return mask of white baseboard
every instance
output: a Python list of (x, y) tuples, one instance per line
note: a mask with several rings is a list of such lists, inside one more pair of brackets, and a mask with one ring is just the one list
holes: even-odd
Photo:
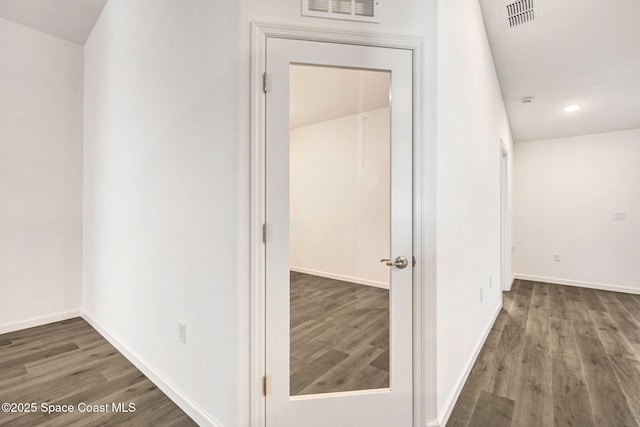
[(390, 289), (389, 284), (381, 282), (365, 279), (353, 277), (320, 271), (302, 267), (290, 266), (290, 270), (296, 272), (343, 281), (353, 283), (365, 285), (380, 288), (386, 289)]
[(13, 332), (24, 329), (40, 326), (81, 316), (81, 313), (78, 309), (73, 311), (59, 313), (51, 315), (28, 319), (26, 320), (0, 325), (0, 334), (3, 334)]
[(516, 274), (516, 279), (530, 281), (531, 281), (579, 287), (602, 290), (611, 291), (634, 294), (640, 294), (640, 289), (608, 284), (589, 282), (584, 282), (572, 280), (548, 277), (530, 275)]
[(82, 313), (82, 317), (127, 359), (137, 368), (143, 373), (163, 392), (186, 413), (200, 426), (205, 427), (222, 427), (222, 424), (191, 400), (174, 384), (151, 368), (147, 361), (136, 353), (123, 344), (119, 338), (103, 327), (86, 313)]
[(427, 424), (430, 426), (445, 426), (456, 403), (475, 362), (502, 308), (502, 304), (499, 304), (495, 312), (485, 328), (482, 335), (476, 344), (473, 352), (468, 360), (464, 370), (457, 380), (455, 387), (445, 402), (442, 409), (438, 424)]
[(503, 292), (507, 292), (511, 291), (512, 288), (515, 280), (516, 280), (515, 275), (512, 275), (509, 281), (506, 290), (503, 286), (501, 289)]

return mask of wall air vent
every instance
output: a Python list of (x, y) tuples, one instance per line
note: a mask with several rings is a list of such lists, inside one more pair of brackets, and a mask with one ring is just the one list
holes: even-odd
[(377, 12), (377, 8), (380, 0), (302, 0), (302, 15), (307, 16), (320, 17), (333, 19), (371, 22), (378, 23)]
[(537, 15), (537, 9), (534, 0), (516, 0), (518, 1), (511, 2), (505, 5), (507, 21), (510, 28), (516, 27), (535, 20)]

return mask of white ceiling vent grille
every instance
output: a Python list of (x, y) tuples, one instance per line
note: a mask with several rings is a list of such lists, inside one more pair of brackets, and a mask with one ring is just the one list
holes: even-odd
[(508, 24), (510, 28), (516, 27), (535, 20), (537, 13), (537, 9), (534, 0), (518, 0), (505, 5)]
[(319, 17), (343, 20), (350, 20), (370, 22), (378, 22), (377, 15), (377, 7), (380, 0), (302, 0), (302, 15), (307, 16)]

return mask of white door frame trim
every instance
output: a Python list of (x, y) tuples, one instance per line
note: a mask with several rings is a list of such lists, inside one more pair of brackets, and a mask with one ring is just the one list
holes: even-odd
[(422, 80), (423, 42), (421, 38), (371, 33), (351, 32), (265, 23), (252, 23), (251, 70), (251, 206), (250, 220), (251, 310), (250, 375), (251, 427), (266, 427), (265, 408), (265, 398), (263, 394), (263, 378), (265, 374), (266, 345), (265, 334), (265, 255), (262, 226), (265, 221), (265, 94), (263, 90), (263, 74), (266, 67), (266, 38), (282, 38), (412, 50), (413, 56), (413, 211), (413, 252), (417, 262), (413, 274), (413, 426), (425, 426), (425, 349), (424, 300), (425, 294), (422, 269), (426, 260), (424, 245), (423, 220), (425, 213), (423, 195), (423, 129), (422, 124), (423, 84)]
[(502, 138), (500, 138), (500, 226), (501, 234), (500, 238), (501, 252), (501, 274), (500, 287), (502, 291), (510, 291), (513, 281), (513, 259), (512, 246), (511, 212), (510, 208), (511, 200), (511, 196), (509, 163), (511, 158), (511, 153), (507, 146)]

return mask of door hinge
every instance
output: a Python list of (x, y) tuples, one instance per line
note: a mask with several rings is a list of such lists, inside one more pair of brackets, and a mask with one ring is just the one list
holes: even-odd
[(265, 72), (263, 74), (263, 92), (266, 93), (270, 90), (270, 79), (269, 75)]
[(265, 222), (262, 227), (262, 237), (263, 243), (267, 244), (267, 225)]
[(267, 377), (265, 376), (263, 376), (263, 396), (267, 396)]
[(415, 256), (412, 256), (412, 267), (415, 267), (416, 263), (416, 259)]

